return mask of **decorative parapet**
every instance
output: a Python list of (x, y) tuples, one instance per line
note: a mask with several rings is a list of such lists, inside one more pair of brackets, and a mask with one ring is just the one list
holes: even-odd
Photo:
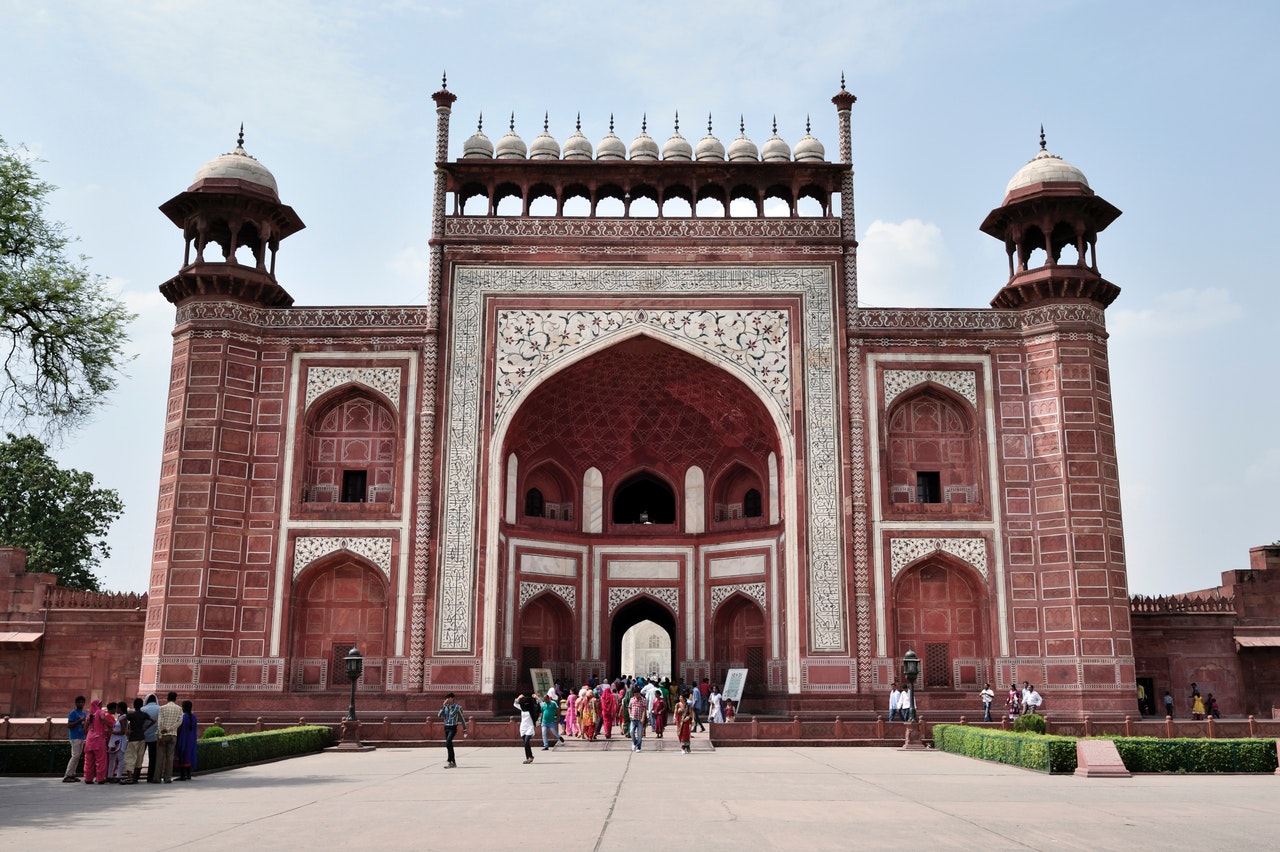
[(1131, 614), (1189, 613), (1218, 613), (1235, 614), (1234, 597), (1216, 594), (1211, 597), (1199, 597), (1192, 595), (1149, 596), (1133, 595), (1130, 602)]
[(123, 592), (95, 592), (57, 587), (52, 587), (46, 592), (45, 605), (47, 609), (109, 609), (134, 610), (147, 608), (148, 598), (147, 593)]

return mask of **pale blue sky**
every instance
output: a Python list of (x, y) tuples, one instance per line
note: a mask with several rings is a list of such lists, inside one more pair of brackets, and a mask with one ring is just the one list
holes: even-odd
[(734, 138), (740, 113), (750, 137), (762, 143), (776, 114), (780, 135), (794, 143), (808, 115), (831, 160), (839, 154), (831, 103), (843, 70), (854, 94), (853, 143), (863, 302), (876, 305), (985, 306), (1006, 280), (1003, 246), (977, 230), (1013, 173), (1035, 153), (1042, 122), (1050, 149), (1084, 171), (1096, 191), (1125, 212), (1098, 242), (1099, 268), (1123, 293), (1107, 313), (1131, 591), (1159, 594), (1216, 585), (1222, 570), (1247, 567), (1247, 548), (1280, 539), (1280, 434), (1273, 318), (1277, 313), (1276, 159), (1279, 5), (1267, 2), (880, 2), (544, 3), (64, 2), (0, 2), (0, 50), (7, 72), (0, 94), (0, 134), (43, 158), (42, 175), (59, 186), (52, 212), (82, 238), (78, 246), (141, 315), (132, 333), (138, 358), (109, 409), (61, 450), (60, 458), (121, 492), (128, 510), (110, 537), (114, 555), (101, 572), (111, 589), (145, 590), (149, 569), (173, 311), (155, 289), (181, 266), (182, 236), (155, 208), (187, 186), (202, 163), (231, 149), (243, 120), (248, 150), (276, 174), (282, 196), (309, 226), (282, 245), (277, 276), (300, 304), (404, 304), (425, 300), (435, 114), (430, 98), (445, 68), (456, 95), (450, 156), (456, 157), (482, 110), (491, 139), (502, 135), (511, 111), (526, 142), (540, 131), (544, 110), (558, 139), (569, 136), (577, 112), (593, 144), (606, 133), (610, 112), (628, 142), (647, 111), (650, 136), (665, 140), (678, 108), (685, 137), (700, 138), (710, 111), (722, 142)]

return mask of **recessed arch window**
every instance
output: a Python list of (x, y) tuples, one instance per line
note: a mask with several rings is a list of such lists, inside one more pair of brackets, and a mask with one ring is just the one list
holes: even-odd
[(646, 472), (641, 472), (630, 477), (620, 484), (615, 492), (612, 505), (612, 522), (616, 524), (637, 525), (674, 524), (676, 520), (676, 496), (671, 486), (656, 475)]
[(544, 498), (542, 492), (537, 488), (531, 488), (525, 493), (524, 510), (524, 515), (531, 517), (544, 517)]
[(974, 419), (966, 405), (935, 388), (925, 387), (899, 403), (889, 413), (886, 440), (888, 449), (889, 503), (894, 509), (904, 511), (929, 511), (925, 508), (931, 504), (957, 506), (981, 503), (979, 451)]
[(398, 452), (398, 433), (395, 416), (388, 406), (368, 393), (356, 389), (319, 406), (309, 420), (306, 438), (306, 471), (302, 499), (308, 503), (363, 503), (388, 504), (393, 502)]
[(762, 500), (761, 493), (758, 489), (752, 488), (745, 493), (743, 499), (743, 516), (747, 518), (754, 518), (761, 517), (762, 513)]

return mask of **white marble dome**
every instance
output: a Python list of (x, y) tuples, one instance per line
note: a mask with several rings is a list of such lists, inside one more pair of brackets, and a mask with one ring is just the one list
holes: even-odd
[(657, 161), (660, 157), (659, 148), (655, 140), (647, 134), (647, 116), (642, 121), (642, 131), (632, 142), (629, 149), (630, 159), (641, 161)]
[(269, 170), (243, 149), (243, 127), (234, 151), (216, 157), (205, 164), (196, 172), (192, 182), (192, 187), (206, 179), (239, 179), (269, 189), (278, 199), (278, 188), (275, 178)]
[(548, 133), (549, 119), (544, 113), (544, 129), (531, 143), (529, 147), (529, 160), (560, 159), (560, 144)]
[(727, 152), (727, 157), (730, 162), (755, 161), (760, 160), (760, 153), (756, 146), (745, 134), (745, 123), (740, 119), (740, 135), (730, 143)]
[(1056, 155), (1042, 148), (1035, 157), (1015, 173), (1006, 187), (1006, 196), (1014, 191), (1034, 184), (1046, 182), (1074, 182), (1088, 188), (1089, 184), (1084, 174), (1077, 168)]
[(483, 116), (481, 114), (478, 124), (476, 133), (466, 140), (463, 146), (462, 158), (480, 158), (491, 159), (494, 155), (494, 146), (492, 142), (482, 131)]
[(776, 133), (776, 116), (773, 122), (772, 136), (764, 144), (761, 150), (761, 159), (765, 162), (789, 162), (791, 155), (791, 146)]
[(806, 134), (796, 144), (793, 149), (793, 157), (796, 162), (813, 161), (825, 161), (825, 149), (821, 142), (811, 135), (809, 121), (806, 119)]
[[(627, 148), (624, 142), (614, 133), (614, 122), (612, 114), (610, 117), (609, 132), (600, 142), (597, 146), (597, 159), (606, 161), (625, 160), (627, 156)], [(656, 142), (654, 145), (656, 157)]]
[(527, 155), (527, 148), (525, 143), (522, 139), (514, 130), (514, 115), (512, 115), (508, 133), (499, 139), (495, 149), (496, 159), (525, 159)]
[(591, 143), (581, 132), (580, 114), (575, 125), (575, 132), (565, 142), (563, 148), (563, 160), (590, 160), (594, 154)]
[(698, 142), (694, 154), (696, 161), (724, 161), (726, 152), (723, 144), (713, 135), (711, 118), (709, 115), (707, 135)]
[(663, 144), (661, 154), (663, 160), (682, 161), (693, 161), (693, 150), (691, 145), (679, 132), (678, 114), (677, 112), (673, 135)]

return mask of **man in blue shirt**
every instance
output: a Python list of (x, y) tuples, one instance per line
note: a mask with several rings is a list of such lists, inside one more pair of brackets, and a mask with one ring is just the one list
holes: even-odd
[(462, 727), (464, 738), (466, 737), (466, 721), (462, 708), (455, 701), (454, 693), (450, 692), (446, 695), (443, 707), (438, 713), (438, 717), (444, 720), (447, 762), (444, 768), (456, 768), (455, 754), (453, 742), (458, 726)]
[(64, 783), (74, 783), (79, 781), (79, 764), (83, 757), (86, 735), (85, 722), (87, 715), (84, 710), (85, 696), (77, 696), (75, 700), (75, 707), (68, 715), (68, 735), (71, 748), (71, 757), (64, 774)]
[(146, 727), (144, 736), (147, 752), (147, 783), (161, 783), (162, 779), (156, 772), (158, 765), (158, 735), (159, 731), (158, 722), (160, 709), (156, 695), (152, 693), (147, 695), (142, 711), (152, 720), (153, 724)]

